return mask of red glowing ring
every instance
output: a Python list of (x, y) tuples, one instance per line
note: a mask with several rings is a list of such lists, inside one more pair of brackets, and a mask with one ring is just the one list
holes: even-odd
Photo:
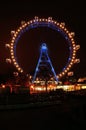
[(35, 17), (34, 19), (27, 22), (25, 22), (16, 30), (18, 31), (15, 31), (11, 41), (10, 51), (11, 57), (11, 59), (14, 65), (18, 71), (22, 73), (23, 72), (25, 71), (20, 67), (20, 66), (17, 61), (16, 54), (16, 45), (19, 39), (19, 38), (21, 35), (22, 34), (28, 29), (28, 30), (32, 28), (40, 27), (40, 26), (52, 28), (57, 31), (60, 31), (64, 36), (67, 41), (68, 41), (70, 50), (70, 55), (68, 59), (68, 63), (67, 64), (64, 68), (57, 76), (58, 79), (64, 76), (70, 69), (73, 65), (75, 60), (76, 52), (76, 46), (73, 36), (74, 38), (74, 34), (73, 32), (69, 32), (67, 28), (65, 27), (65, 23), (60, 23), (54, 20), (53, 21), (51, 17), (47, 18), (49, 19)]

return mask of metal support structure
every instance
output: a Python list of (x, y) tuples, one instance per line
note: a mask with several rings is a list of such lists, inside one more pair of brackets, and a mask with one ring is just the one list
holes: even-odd
[[(40, 50), (40, 55), (37, 66), (36, 65), (36, 69), (32, 80), (33, 84), (39, 74), (39, 77), (42, 77), (42, 79), (46, 81), (46, 80), (50, 80), (50, 79), (52, 76), (54, 80), (58, 82), (58, 79), (56, 75), (55, 71), (53, 67), (50, 59), (48, 55), (48, 49), (46, 43), (42, 43)], [(40, 75), (41, 73), (41, 76)]]

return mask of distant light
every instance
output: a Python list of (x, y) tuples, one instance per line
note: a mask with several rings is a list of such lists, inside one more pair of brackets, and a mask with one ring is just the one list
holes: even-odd
[(80, 59), (76, 59), (75, 58), (74, 63), (80, 63)]
[(73, 70), (72, 72), (71, 70), (69, 73), (68, 71), (68, 76), (73, 76), (74, 74)]
[(34, 85), (31, 85), (30, 88), (33, 89), (34, 89)]
[(75, 49), (77, 50), (80, 49), (80, 45), (76, 45)]
[(11, 32), (11, 36), (14, 36), (15, 32), (13, 29)]
[(42, 46), (42, 49), (45, 50), (48, 48), (46, 46)]
[(9, 44), (5, 44), (6, 49), (7, 48), (10, 48), (10, 45)]
[(11, 63), (11, 59), (10, 58), (6, 58), (6, 63)]
[(5, 88), (5, 85), (2, 85), (2, 88)]
[(18, 72), (13, 72), (14, 76), (18, 76)]
[(25, 23), (25, 21), (21, 21), (21, 25), (24, 25)]

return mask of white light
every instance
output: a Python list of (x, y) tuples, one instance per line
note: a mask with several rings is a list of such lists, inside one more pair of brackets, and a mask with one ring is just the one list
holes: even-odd
[(18, 32), (17, 32), (14, 34), (14, 38), (17, 36)]
[(60, 24), (63, 26), (65, 26), (65, 23), (63, 22)]
[(20, 66), (19, 68), (18, 66), (18, 70), (21, 70)]
[(18, 29), (17, 32), (20, 32), (20, 29)]
[(86, 89), (86, 85), (84, 85), (80, 87), (83, 89)]
[(65, 31), (68, 31), (66, 30), (68, 29), (64, 28)]
[(13, 48), (9, 51), (13, 53)]
[(15, 63), (14, 61), (14, 65), (17, 65), (16, 61)]
[(70, 32), (71, 36), (75, 36), (75, 32), (71, 32), (71, 34)]
[(6, 58), (6, 62), (9, 63), (11, 63), (11, 59), (10, 58)]
[(68, 90), (69, 86), (68, 85), (64, 85), (63, 88), (64, 90)]
[(22, 27), (20, 27), (20, 30), (22, 30)]
[(35, 21), (38, 21), (38, 16), (35, 16)]
[(23, 71), (24, 70), (20, 70), (21, 74)]
[(18, 76), (18, 72), (13, 72), (14, 76)]
[(11, 57), (13, 60), (14, 56), (12, 53), (11, 55), (12, 55)]
[(31, 19), (30, 23), (34, 22), (32, 21)]
[(6, 49), (7, 48), (10, 48), (10, 45), (9, 44), (5, 44)]
[(52, 17), (48, 17), (48, 21), (52, 21)]
[(21, 21), (21, 25), (24, 25), (25, 23), (25, 21)]
[(13, 62), (16, 62), (15, 58), (14, 60), (13, 58)]
[(80, 63), (80, 59), (76, 59), (75, 58), (74, 63)]
[(40, 23), (42, 20), (43, 19), (39, 19)]
[(56, 20), (55, 22), (54, 20), (54, 24), (57, 24)]
[(5, 85), (2, 85), (2, 88), (5, 88)]
[(14, 30), (12, 31), (11, 32), (11, 36), (14, 36), (15, 32)]
[(73, 70), (72, 72), (71, 70), (70, 73), (69, 71), (67, 75), (69, 76), (73, 76), (74, 74)]
[(80, 45), (76, 45), (75, 49), (77, 50), (80, 49)]

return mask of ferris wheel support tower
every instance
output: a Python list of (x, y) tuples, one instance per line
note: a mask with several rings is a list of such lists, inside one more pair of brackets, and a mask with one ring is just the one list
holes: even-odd
[(46, 43), (42, 43), (40, 50), (40, 55), (36, 69), (34, 74), (32, 82), (34, 82), (35, 81), (37, 76), (43, 77), (41, 78), (44, 80), (46, 80), (48, 78), (49, 81), (52, 76), (55, 82), (56, 80), (58, 83), (58, 78), (57, 77), (54, 69), (50, 59), (48, 55), (48, 49)]

